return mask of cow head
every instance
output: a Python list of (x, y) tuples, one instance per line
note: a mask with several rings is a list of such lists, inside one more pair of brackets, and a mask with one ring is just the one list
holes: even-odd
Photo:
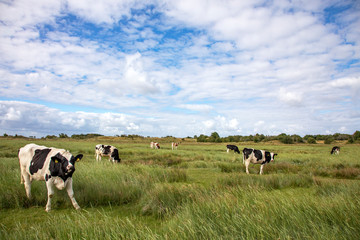
[(51, 157), (50, 166), (50, 172), (51, 176), (56, 176), (62, 178), (65, 182), (67, 178), (72, 177), (72, 175), (75, 171), (75, 162), (81, 160), (83, 156), (84, 155), (80, 154), (75, 157), (74, 158), (71, 154), (70, 156), (70, 160), (69, 160), (65, 157), (59, 153), (58, 152), (55, 156)]
[(265, 161), (268, 162), (273, 162), (274, 161), (274, 157), (278, 154), (266, 151), (265, 154)]

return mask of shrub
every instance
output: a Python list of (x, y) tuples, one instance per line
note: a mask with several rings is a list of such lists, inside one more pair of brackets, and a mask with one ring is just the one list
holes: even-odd
[(330, 144), (335, 140), (331, 137), (327, 137), (324, 142), (326, 144)]
[(294, 142), (293, 138), (291, 136), (285, 135), (287, 136), (282, 136), (279, 138), (280, 142), (284, 143), (285, 144), (293, 144)]
[(312, 144), (316, 144), (316, 142), (315, 138), (311, 137), (310, 137), (307, 139), (307, 143)]

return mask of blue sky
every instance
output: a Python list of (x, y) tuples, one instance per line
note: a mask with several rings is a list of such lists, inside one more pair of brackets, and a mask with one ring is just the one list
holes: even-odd
[(11, 1), (3, 0), (0, 4), (0, 133), (42, 136), (63, 133), (70, 135), (81, 133), (97, 133), (110, 136), (125, 134), (137, 134), (147, 136), (171, 136), (182, 137), (218, 132), (220, 136), (260, 134), (275, 135), (282, 133), (303, 135), (310, 134), (352, 133), (360, 129), (360, 1), (285, 1), (186, 0), (178, 1), (154, 0), (139, 1), (121, 0), (114, 1), (70, 0), (17, 0)]

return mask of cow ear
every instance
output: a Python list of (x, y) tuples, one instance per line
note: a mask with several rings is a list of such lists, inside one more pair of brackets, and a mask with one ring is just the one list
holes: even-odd
[(75, 157), (75, 161), (79, 161), (83, 158), (83, 154), (79, 154)]
[(62, 160), (56, 156), (54, 156), (50, 158), (52, 159), (51, 160), (55, 162), (55, 163), (59, 163), (60, 162), (61, 164)]

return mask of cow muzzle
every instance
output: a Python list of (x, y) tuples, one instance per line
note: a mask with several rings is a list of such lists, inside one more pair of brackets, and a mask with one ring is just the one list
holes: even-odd
[(74, 171), (75, 169), (76, 168), (72, 165), (68, 165), (66, 168), (66, 173), (70, 173)]

